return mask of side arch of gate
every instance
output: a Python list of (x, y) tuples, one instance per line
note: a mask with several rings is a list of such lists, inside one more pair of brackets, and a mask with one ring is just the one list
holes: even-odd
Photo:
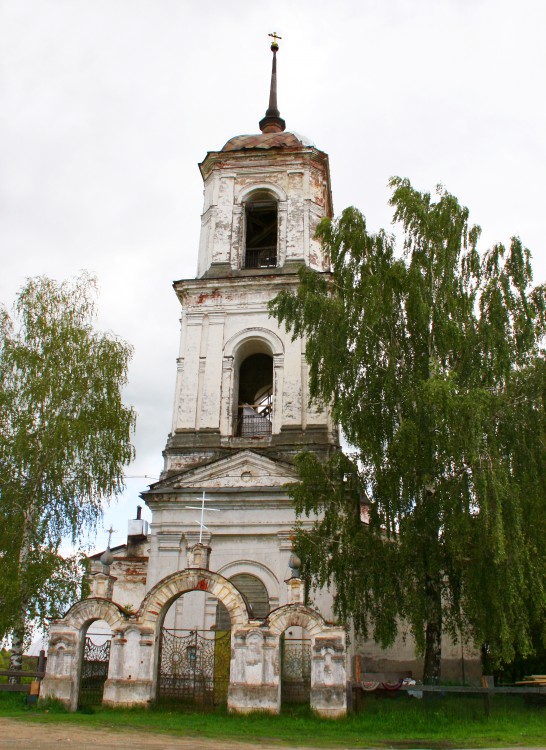
[(265, 622), (265, 626), (269, 628), (270, 632), (278, 637), (289, 627), (301, 627), (306, 629), (312, 639), (326, 628), (326, 622), (319, 613), (312, 609), (303, 605), (297, 605), (291, 604), (278, 608), (271, 613)]
[[(343, 627), (328, 625), (322, 616), (311, 608), (301, 604), (290, 604), (279, 608), (271, 613), (264, 624), (276, 641), (276, 647), (280, 654), (280, 637), (288, 627), (302, 627), (308, 632), (311, 642), (311, 670), (310, 703), (312, 709), (321, 716), (337, 718), (345, 715), (347, 710), (346, 695), (346, 633)], [(278, 690), (278, 705), (280, 706), (281, 694), (281, 685), (279, 679)]]
[(243, 596), (232, 583), (221, 575), (205, 569), (194, 568), (177, 572), (159, 581), (149, 592), (144, 599), (137, 615), (138, 620), (146, 630), (153, 632), (155, 641), (153, 656), (151, 660), (149, 676), (152, 683), (152, 695), (157, 695), (157, 688), (161, 634), (161, 630), (166, 613), (174, 600), (185, 593), (192, 591), (202, 591), (219, 599), (225, 606), (230, 616), (232, 630), (246, 626), (249, 621), (249, 614)]
[(77, 710), (79, 688), (86, 634), (89, 625), (94, 621), (103, 620), (109, 625), (113, 636), (123, 630), (127, 619), (121, 607), (109, 600), (98, 598), (89, 598), (75, 603), (63, 618), (51, 624), (49, 633), (48, 660), (46, 675), (42, 684), (42, 696), (60, 699), (72, 710)]
[[(311, 696), (311, 657), (315, 636), (323, 631), (326, 625), (320, 614), (314, 610), (302, 604), (293, 604), (284, 606), (272, 612), (267, 621), (270, 631), (274, 638), (278, 650), (279, 668), (278, 701), (280, 706), (284, 701), (309, 704)], [(293, 627), (302, 628), (309, 640), (285, 640), (284, 636), (287, 630)]]
[(63, 618), (64, 625), (76, 628), (82, 633), (91, 622), (98, 620), (104, 620), (110, 627), (113, 632), (118, 629), (122, 628), (127, 619), (121, 607), (113, 601), (99, 598), (88, 598), (78, 602), (71, 607)]

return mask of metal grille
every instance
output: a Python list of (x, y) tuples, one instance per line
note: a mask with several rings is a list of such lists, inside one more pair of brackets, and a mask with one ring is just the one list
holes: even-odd
[(309, 703), (310, 695), (311, 671), (311, 648), (309, 639), (298, 640), (294, 639), (281, 639), (281, 703)]
[(80, 681), (79, 702), (79, 707), (97, 705), (102, 704), (104, 684), (106, 681), (108, 674), (111, 640), (109, 639), (100, 645), (93, 642), (89, 636), (84, 640), (85, 642)]
[(246, 248), (245, 259), (245, 268), (254, 268), (275, 267), (277, 264), (277, 250), (276, 245), (275, 246), (252, 248)]
[(240, 436), (245, 437), (259, 436), (266, 435), (270, 435), (272, 431), (272, 425), (268, 418), (260, 416), (261, 415), (249, 416), (244, 415), (239, 418), (239, 428), (238, 432)]
[(161, 636), (157, 701), (161, 703), (180, 703), (197, 704), (205, 707), (226, 703), (229, 683), (229, 676), (231, 643), (230, 632), (174, 630), (162, 628)]

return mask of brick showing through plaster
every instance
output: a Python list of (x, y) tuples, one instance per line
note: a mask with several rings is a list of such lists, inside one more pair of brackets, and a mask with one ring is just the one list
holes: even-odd
[(112, 630), (120, 628), (126, 620), (118, 605), (110, 601), (103, 599), (88, 599), (77, 603), (71, 608), (63, 620), (63, 625), (67, 625), (79, 629), (90, 621), (103, 620), (109, 625)]
[[(206, 570), (177, 572), (159, 582), (148, 594), (142, 604), (137, 617), (139, 622), (153, 624), (165, 613), (167, 605), (176, 598), (190, 591), (206, 590), (222, 602), (230, 614), (233, 624), (245, 624), (249, 621), (245, 603), (240, 593), (229, 581), (218, 574)], [(205, 589), (203, 583), (207, 584)]]

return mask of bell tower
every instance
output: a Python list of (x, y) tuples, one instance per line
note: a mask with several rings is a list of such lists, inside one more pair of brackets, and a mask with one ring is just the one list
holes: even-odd
[[(309, 403), (305, 341), (293, 338), (268, 313), (268, 304), (281, 290), (297, 290), (299, 269), (303, 264), (320, 274), (328, 274), (328, 263), (314, 232), (320, 219), (333, 215), (328, 157), (307, 139), (286, 129), (277, 107), (277, 40), (274, 36), (269, 104), (258, 134), (234, 136), (219, 151), (210, 151), (199, 165), (204, 184), (204, 201), (196, 278), (176, 281), (173, 286), (181, 304), (181, 332), (172, 426), (164, 452), (164, 468), (160, 480), (141, 496), (153, 512), (147, 582), (148, 589), (166, 576), (192, 566), (192, 550), (198, 542), (210, 548), (210, 569), (234, 581), (249, 601), (255, 616), (262, 616), (286, 602), (285, 580), (291, 576), (289, 565), (295, 516), (285, 485), (297, 481), (293, 458), (304, 449), (326, 458), (338, 447), (338, 431), (326, 406)], [(169, 627), (206, 629), (225, 626), (227, 615), (213, 598), (207, 600), (203, 615), (189, 614), (181, 598), (176, 604)], [(330, 616), (331, 596), (319, 605)], [(206, 520), (197, 520), (199, 502)]]
[(303, 263), (320, 273), (328, 272), (328, 265), (319, 242), (313, 238), (320, 218), (333, 215), (328, 157), (306, 138), (287, 130), (277, 108), (276, 71), (277, 41), (274, 37), (269, 107), (256, 135), (240, 135), (228, 140), (221, 150), (208, 152), (200, 167), (204, 183), (204, 204), (201, 225), (197, 278), (173, 283), (182, 307), (181, 338), (172, 429), (166, 446), (164, 478), (191, 466), (248, 448), (289, 461), (303, 448), (327, 455), (337, 444), (337, 433), (326, 408), (309, 406), (304, 341), (292, 339), (268, 314), (268, 304), (282, 289), (297, 289), (297, 270)]

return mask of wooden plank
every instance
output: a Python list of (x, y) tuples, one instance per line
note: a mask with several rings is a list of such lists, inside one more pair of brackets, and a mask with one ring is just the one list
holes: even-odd
[[(402, 690), (427, 692), (448, 693), (488, 694), (542, 694), (546, 694), (546, 686), (526, 687), (501, 686), (497, 687), (459, 686), (425, 685), (416, 684), (414, 685), (401, 685), (399, 689)], [(360, 683), (353, 683), (355, 688), (360, 688)]]
[(356, 682), (392, 682), (392, 683), (400, 681), (406, 678), (411, 678), (412, 674), (411, 671), (402, 671), (398, 672), (382, 672), (378, 673), (370, 672), (361, 672), (360, 679)]
[(18, 684), (0, 683), (0, 692), (17, 692), (30, 693), (30, 689), (31, 685), (29, 683), (25, 684)]
[(497, 687), (487, 688), (483, 687), (453, 686), (421, 685), (402, 685), (399, 689), (404, 690), (430, 692), (457, 693), (494, 694), (546, 694), (546, 686), (542, 687)]

